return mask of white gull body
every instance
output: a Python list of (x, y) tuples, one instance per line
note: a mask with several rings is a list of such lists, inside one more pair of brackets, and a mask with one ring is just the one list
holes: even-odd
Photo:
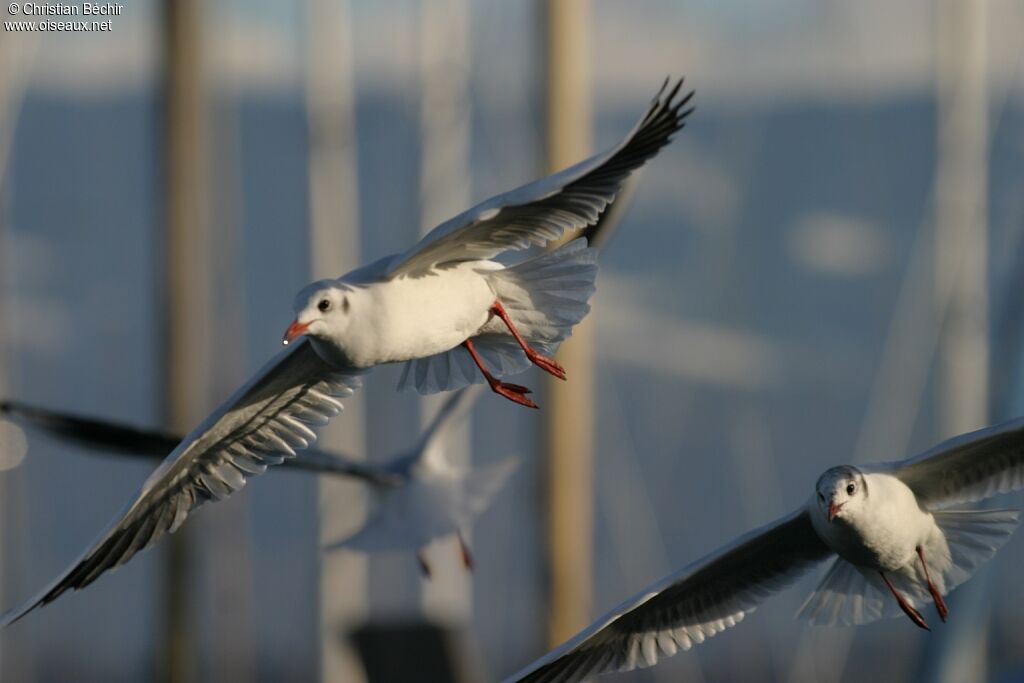
[[(307, 331), (317, 352), (337, 365), (367, 368), (384, 363), (407, 361), (447, 352), (470, 337), (481, 333), (493, 317), (488, 311), (498, 296), (499, 287), (492, 285), (488, 275), (503, 270), (502, 265), (492, 261), (468, 261), (459, 263), (430, 277), (389, 279), (369, 279), (367, 268), (342, 278), (314, 283), (303, 290), (296, 299), (297, 321), (301, 324), (313, 321)], [(325, 298), (342, 311), (330, 327), (316, 321), (324, 318), (317, 306)], [(492, 324), (496, 333), (503, 331)]]
[(1018, 523), (1018, 511), (953, 509), (949, 506), (1024, 488), (1024, 418), (945, 441), (927, 452), (909, 460), (860, 468), (841, 465), (821, 475), (809, 501), (795, 512), (750, 533), (656, 583), (614, 609), (572, 639), (505, 680), (509, 681), (560, 683), (579, 681), (597, 674), (654, 665), (660, 657), (672, 655), (741, 622), (767, 596), (787, 586), (811, 568), (832, 557), (832, 565), (820, 584), (800, 609), (798, 616), (820, 625), (854, 625), (904, 613), (923, 629), (928, 627), (917, 608), (932, 602), (943, 619), (949, 614), (942, 596), (970, 577), (981, 564), (993, 556), (1012, 533)]

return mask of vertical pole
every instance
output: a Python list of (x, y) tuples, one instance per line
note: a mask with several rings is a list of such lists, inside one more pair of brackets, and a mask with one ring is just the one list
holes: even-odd
[[(573, 336), (559, 349), (558, 360), (567, 370), (567, 383), (549, 377), (545, 404), (542, 411), (545, 422), (545, 462), (548, 468), (547, 477), (548, 548), (550, 566), (550, 609), (548, 637), (551, 646), (560, 643), (589, 622), (592, 590), (591, 574), (593, 525), (592, 476), (593, 444), (593, 331), (588, 318), (574, 330)], [(591, 133), (591, 98), (589, 68), (589, 0), (544, 0), (547, 65), (546, 94), (547, 166), (549, 171), (559, 170), (584, 158), (589, 152)]]
[[(987, 215), (988, 142), (987, 41), (988, 3), (984, 0), (945, 0), (938, 5), (937, 36), (938, 74), (938, 163), (936, 183), (936, 289), (940, 314), (945, 314), (939, 361), (940, 417), (944, 437), (979, 428), (989, 421), (989, 358), (987, 262), (988, 254)], [(987, 679), (988, 583), (982, 575), (962, 588), (955, 596), (953, 608), (960, 616), (928, 642), (922, 679), (939, 683)], [(948, 293), (946, 311), (941, 310), (943, 293)]]
[[(14, 136), (29, 77), (39, 43), (39, 34), (28, 34), (0, 42), (0, 63), (5, 65), (4, 79), (0, 79), (0, 284), (5, 283), (4, 258), (10, 253), (7, 249), (9, 218), (9, 175), (14, 144)], [(2, 471), (9, 466), (15, 466), (24, 453), (16, 454), (16, 444), (0, 443), (0, 449), (8, 449), (7, 453), (0, 454), (0, 565), (0, 605), (10, 605), (21, 587), (18, 580), (22, 576), (26, 522), (28, 512), (24, 492), (25, 474), (21, 471)], [(30, 681), (34, 679), (33, 660), (35, 652), (28, 633), (0, 633), (0, 680)], [(6, 396), (14, 377), (14, 349), (7, 335), (0, 335), (0, 396)], [(0, 288), (0, 329), (9, 329), (8, 302), (10, 291)], [(14, 433), (21, 431), (11, 423), (5, 425), (0, 441), (15, 438)]]
[[(238, 42), (235, 18), (244, 12), (241, 0), (229, 0), (206, 10), (205, 21), (218, 26), (218, 39), (207, 44), (208, 83), (207, 115), (208, 163), (213, 190), (209, 196), (207, 225), (211, 226), (208, 240), (209, 262), (217, 265), (210, 270), (210, 308), (216, 312), (207, 331), (208, 338), (227, 342), (211, 346), (209, 384), (217, 401), (232, 394), (246, 378), (247, 349), (243, 259), (242, 226), (239, 84), (234, 68), (221, 56)], [(244, 683), (257, 680), (258, 648), (254, 602), (255, 598), (252, 535), (246, 532), (250, 514), (250, 498), (243, 493), (218, 503), (216, 514), (207, 515), (194, 540), (201, 556), (195, 563), (201, 598), (196, 610), (199, 623), (196, 627), (198, 679)]]
[[(467, 0), (420, 0), (419, 59), (421, 71), (420, 102), (421, 157), (420, 178), (420, 227), (423, 234), (445, 219), (458, 213), (470, 204), (469, 156), (470, 152), (471, 120), (468, 94), (470, 69), (469, 8)], [(459, 566), (457, 541), (453, 537), (437, 547), (429, 559), (435, 568), (432, 580), (422, 582), (423, 609), (428, 619), (445, 623), (465, 623), (471, 618), (471, 588), (468, 574)], [(447, 456), (454, 465), (469, 465), (469, 425), (455, 433), (450, 433), (444, 447)], [(425, 426), (448, 397), (437, 394), (422, 400), (422, 422)]]
[(987, 255), (987, 146), (988, 142), (986, 58), (987, 42), (987, 3), (983, 0), (946, 0), (938, 5), (938, 155), (936, 206), (936, 292), (950, 291), (950, 300), (946, 310), (940, 356), (941, 424), (946, 436), (982, 427), (988, 420), (989, 382)]
[[(206, 240), (206, 207), (205, 120), (201, 28), (202, 3), (197, 0), (165, 0), (165, 97), (166, 223), (165, 254), (166, 338), (165, 376), (167, 426), (183, 434), (201, 419), (211, 391), (208, 382), (210, 363), (207, 332), (209, 328), (209, 258)], [(169, 538), (166, 590), (164, 594), (163, 677), (172, 683), (194, 679), (194, 645), (190, 636), (191, 562), (189, 556), (189, 531), (183, 528)]]
[[(358, 209), (351, 14), (348, 0), (309, 0), (306, 6), (307, 53), (306, 86), (309, 145), (310, 266), (313, 279), (337, 277), (360, 264), (360, 249)], [(328, 553), (320, 556), (320, 679), (326, 681), (361, 681), (364, 676), (356, 654), (342, 636), (346, 629), (364, 617), (367, 607), (368, 580), (366, 559), (353, 553)], [(343, 537), (365, 516), (365, 491), (357, 483), (322, 477), (319, 482), (320, 538), (323, 545)], [(363, 405), (358, 395), (345, 401), (345, 413), (322, 432), (320, 443), (355, 455), (365, 452)]]

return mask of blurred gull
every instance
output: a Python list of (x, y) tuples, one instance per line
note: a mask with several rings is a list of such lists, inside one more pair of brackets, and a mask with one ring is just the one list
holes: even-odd
[(406, 455), (396, 459), (385, 468), (394, 484), (375, 484), (376, 507), (362, 527), (349, 537), (327, 546), (326, 550), (349, 549), (372, 553), (395, 551), (415, 552), (423, 573), (429, 577), (432, 571), (423, 551), (431, 541), (453, 533), (457, 535), (462, 561), (466, 569), (472, 569), (473, 559), (464, 535), (472, 520), (482, 512), (518, 466), (517, 458), (506, 458), (490, 465), (473, 469), (460, 468), (450, 462), (445, 451), (446, 436), (466, 417), (479, 394), (478, 387), (471, 387), (456, 394), (448, 399), (414, 448)]
[(827, 470), (817, 481), (814, 494), (800, 510), (746, 535), (654, 585), (614, 609), (572, 639), (514, 675), (506, 681), (553, 682), (578, 681), (595, 674), (655, 665), (659, 657), (672, 655), (738, 623), (768, 595), (783, 588), (819, 562), (835, 557), (826, 577), (799, 610), (798, 616), (820, 625), (862, 624), (903, 613), (921, 628), (929, 628), (917, 608), (931, 601), (944, 622), (950, 613), (942, 596), (966, 580), (1006, 542), (1018, 522), (1018, 511), (946, 509), (951, 505), (974, 501), (1024, 487), (1024, 417), (951, 439), (910, 460), (863, 467), (841, 466)]
[(506, 252), (544, 245), (570, 231), (593, 225), (617, 195), (626, 179), (669, 142), (691, 110), (683, 109), (693, 94), (678, 98), (682, 79), (669, 89), (667, 79), (640, 122), (619, 146), (558, 173), (486, 201), (434, 229), (409, 251), (379, 260), (338, 279), (315, 282), (299, 292), (295, 306), (297, 316), (284, 335), (286, 344), (308, 336), (280, 353), (184, 439), (145, 482), (136, 497), (60, 578), (25, 604), (0, 616), (1, 627), (68, 592), (87, 586), (106, 571), (127, 562), (139, 551), (180, 527), (192, 510), (208, 500), (220, 500), (242, 487), (246, 479), (310, 446), (317, 438), (313, 429), (342, 411), (340, 400), (359, 388), (361, 372), (379, 363), (409, 361), (401, 383), (425, 393), (457, 388), (479, 380), (475, 366), (494, 391), (524, 406), (535, 407), (525, 387), (502, 382), (498, 377), (523, 371), (533, 364), (564, 379), (564, 371), (546, 355), (588, 311), (596, 273), (595, 253), (580, 239), (556, 250), (506, 266), (491, 259)]
[(306, 286), (295, 299), (296, 318), (284, 335), (285, 344), (305, 334), (320, 357), (334, 366), (364, 368), (391, 362), (407, 362), (399, 387), (428, 394), (486, 380), (493, 391), (523, 406), (536, 408), (525, 387), (500, 381), (499, 377), (522, 372), (532, 364), (563, 380), (566, 371), (548, 356), (588, 312), (596, 274), (596, 253), (580, 238), (552, 251), (508, 266), (491, 259), (503, 253), (547, 244), (569, 231), (595, 224), (620, 191), (625, 180), (672, 139), (691, 110), (683, 108), (693, 95), (679, 96), (682, 79), (669, 89), (667, 79), (642, 120), (618, 146), (568, 169), (489, 200), (435, 228), (410, 250), (378, 260), (335, 280), (322, 280)]

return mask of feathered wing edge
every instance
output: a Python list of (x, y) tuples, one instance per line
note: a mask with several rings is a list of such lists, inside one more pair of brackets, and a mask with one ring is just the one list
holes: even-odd
[(694, 109), (686, 107), (693, 95), (692, 91), (680, 97), (682, 78), (673, 84), (667, 79), (638, 125), (614, 148), (557, 173), (485, 201), (437, 227), (409, 250), (394, 257), (388, 268), (390, 277), (425, 276), (434, 268), (469, 260), (488, 259), (502, 252), (544, 245), (561, 237), (567, 230), (578, 229), (594, 224), (613, 200), (630, 174), (659, 152), (685, 124), (685, 120)]
[(994, 495), (1024, 488), (1024, 417), (1012, 420), (949, 439), (915, 457), (901, 462), (890, 463), (884, 467), (913, 490), (919, 502), (931, 509), (956, 504), (978, 501)]
[(84, 588), (105, 572), (121, 565), (165, 535), (174, 532), (195, 508), (207, 501), (222, 499), (242, 487), (248, 477), (264, 472), (267, 466), (278, 464), (315, 441), (316, 436), (311, 427), (321, 425), (343, 410), (339, 399), (351, 395), (360, 382), (357, 373), (339, 372), (324, 364), (305, 341), (277, 355), (259, 373), (182, 441), (144, 483), (138, 495), (59, 578), (22, 606), (0, 615), (0, 627), (9, 625), (37, 607), (50, 603), (66, 591)]
[(509, 678), (504, 682), (571, 683), (599, 673), (654, 665), (661, 655), (670, 656), (738, 623), (768, 595), (783, 588), (814, 565), (832, 555), (814, 531), (807, 513), (801, 510), (745, 535), (736, 541), (670, 576), (623, 603), (566, 643)]

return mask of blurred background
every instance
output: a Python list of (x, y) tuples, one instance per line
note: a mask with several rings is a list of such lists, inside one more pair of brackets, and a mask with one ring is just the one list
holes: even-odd
[[(466, 434), (450, 444), (454, 459), (483, 464), (517, 453), (523, 466), (472, 531), (477, 570), (467, 575), (450, 540), (429, 548), (435, 578), (423, 580), (413, 556), (322, 555), (319, 548), (357, 526), (367, 507), (362, 485), (271, 471), (225, 502), (201, 508), (180, 535), (0, 633), (0, 679), (14, 681), (499, 680), (643, 587), (805, 502), (820, 472), (834, 464), (900, 459), (951, 435), (1024, 413), (1022, 298), (1024, 215), (1024, 5), (1010, 0), (929, 2), (689, 1), (311, 0), (131, 0), (104, 33), (0, 33), (0, 396), (148, 426), (188, 430), (278, 349), (294, 293), (307, 282), (405, 248), (424, 230), (476, 202), (613, 144), (633, 125), (666, 75), (685, 75), (698, 107), (684, 131), (644, 172), (618, 231), (604, 249), (593, 316), (579, 336), (569, 398), (541, 392), (539, 413), (485, 395)], [(811, 628), (791, 618), (822, 572), (769, 600), (742, 625), (649, 669), (609, 681), (1024, 681), (1024, 540), (1017, 535), (990, 566), (951, 598), (952, 621), (927, 634), (900, 618), (852, 630)], [(150, 462), (91, 458), (37, 434), (0, 422), (0, 606), (17, 605), (61, 572), (134, 494), (153, 466)], [(381, 461), (411, 444), (437, 402), (395, 392), (399, 368), (379, 368), (327, 432), (327, 446)], [(533, 370), (522, 382), (542, 389), (545, 380)]]

